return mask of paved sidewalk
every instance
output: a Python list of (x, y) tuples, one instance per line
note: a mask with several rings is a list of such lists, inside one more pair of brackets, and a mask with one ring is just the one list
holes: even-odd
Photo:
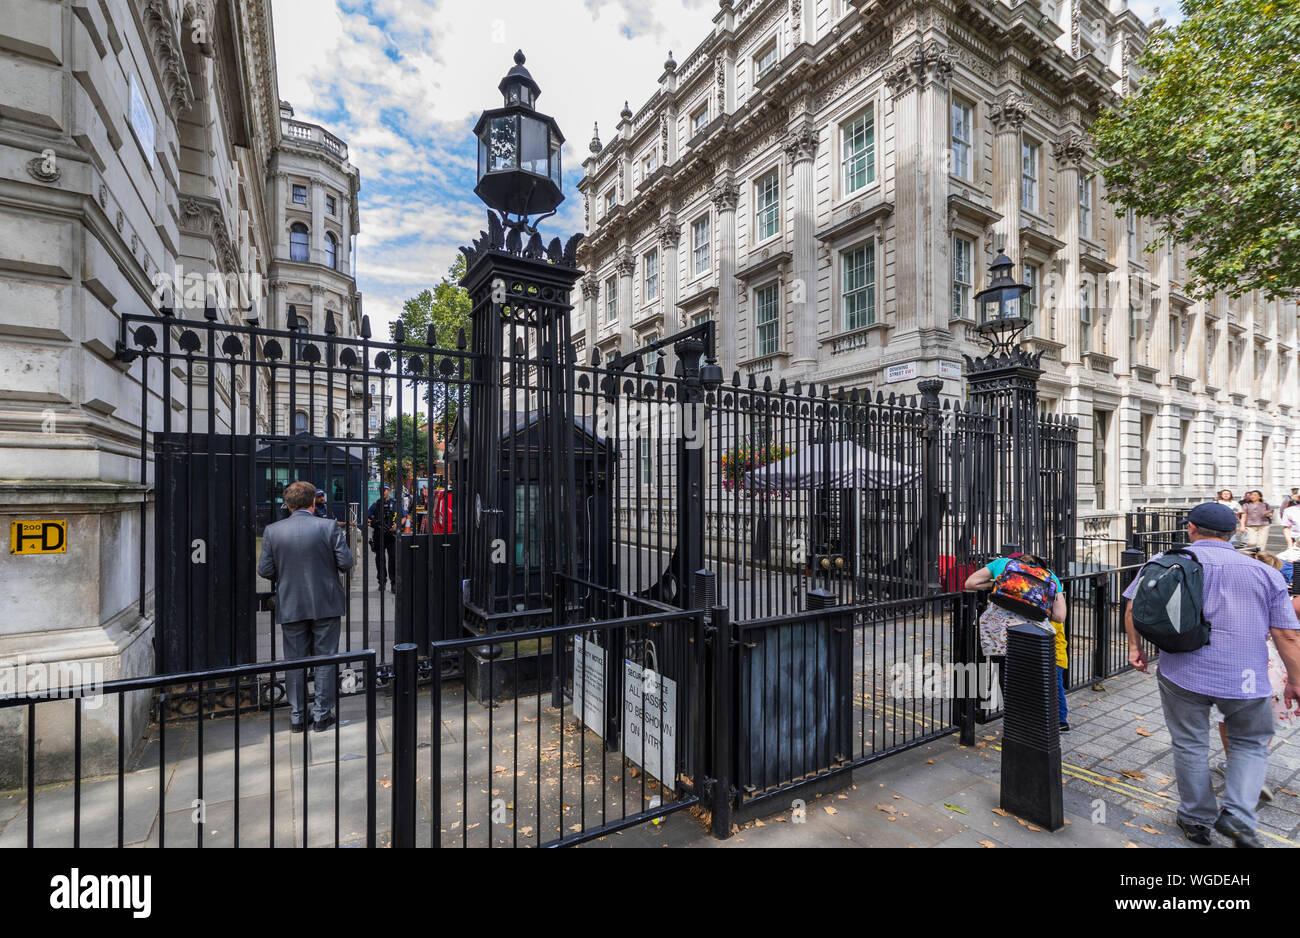
[[(1060, 831), (1050, 833), (999, 813), (1001, 720), (978, 729), (975, 747), (961, 747), (955, 735), (872, 764), (854, 773), (853, 787), (808, 800), (801, 824), (791, 810), (744, 825), (729, 841), (713, 840), (698, 819), (683, 813), (594, 841), (597, 846), (794, 847), (862, 846), (969, 847), (1193, 847), (1175, 825), (1177, 797), (1169, 738), (1163, 724), (1155, 676), (1132, 672), (1104, 682), (1104, 690), (1085, 689), (1069, 695), (1071, 731), (1063, 735), (1064, 808), (1067, 825)], [(1300, 847), (1300, 732), (1291, 729), (1274, 737), (1268, 777), (1276, 799), (1260, 808), (1260, 832), (1267, 847)], [(1223, 758), (1216, 728), (1212, 733), (1212, 762)], [(1215, 846), (1231, 847), (1230, 841), (1215, 833)]]

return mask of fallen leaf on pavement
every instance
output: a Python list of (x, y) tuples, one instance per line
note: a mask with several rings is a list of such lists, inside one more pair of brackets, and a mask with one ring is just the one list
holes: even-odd
[(1004, 817), (1010, 817), (1009, 813), (999, 807), (992, 809), (993, 813), (997, 814)]
[(1145, 737), (1149, 737), (1153, 734), (1143, 727), (1138, 727), (1136, 730), (1137, 735)]
[(1145, 780), (1146, 776), (1144, 772), (1129, 770), (1121, 770), (1122, 775), (1128, 778), (1138, 780)]
[(890, 805), (880, 804), (875, 805), (877, 809), (888, 813), (892, 813), (896, 810), (894, 806)]
[(754, 824), (757, 827), (763, 827), (767, 825), (764, 822), (758, 819), (755, 819)]
[(1029, 831), (1034, 832), (1041, 832), (1042, 829), (1031, 824), (1027, 824), (1026, 826)]
[(837, 813), (837, 810), (833, 807), (828, 805), (823, 807), (825, 812), (829, 815), (833, 815)]
[(943, 808), (954, 811), (965, 815), (969, 813), (963, 808), (957, 805), (949, 803), (944, 803)]
[(929, 759), (926, 763), (932, 765), (936, 763), (933, 759)]
[(980, 845), (987, 848), (993, 848), (996, 846), (992, 841), (983, 840), (978, 842)]
[(1149, 825), (1144, 825), (1140, 828), (1148, 833), (1155, 834), (1162, 834), (1162, 831), (1153, 827)]

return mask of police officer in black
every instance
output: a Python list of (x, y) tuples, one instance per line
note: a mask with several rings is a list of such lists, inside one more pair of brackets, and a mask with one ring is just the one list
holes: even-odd
[(381, 498), (370, 506), (367, 516), (371, 532), (370, 546), (376, 557), (376, 571), (380, 590), (383, 591), (387, 579), (393, 592), (396, 592), (395, 578), (398, 508), (396, 500), (391, 497), (391, 486), (383, 485)]

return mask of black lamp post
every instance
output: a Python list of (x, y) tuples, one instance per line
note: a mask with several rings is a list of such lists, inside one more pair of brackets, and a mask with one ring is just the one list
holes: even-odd
[(1000, 247), (990, 270), (992, 277), (989, 286), (975, 295), (978, 324), (975, 330), (988, 341), (993, 351), (1008, 354), (1014, 348), (1019, 337), (1032, 321), (1024, 315), (1023, 298), (1033, 287), (1016, 282), (1012, 276), (1013, 263)]
[(533, 108), (541, 90), (524, 65), (525, 57), (521, 50), (514, 55), (515, 65), (498, 85), (505, 106), (484, 111), (473, 130), (478, 142), (477, 182), (474, 191), (488, 206), (507, 216), (514, 215), (525, 220), (529, 215), (551, 215), (564, 198), (562, 191), (561, 150), (564, 139), (555, 120)]

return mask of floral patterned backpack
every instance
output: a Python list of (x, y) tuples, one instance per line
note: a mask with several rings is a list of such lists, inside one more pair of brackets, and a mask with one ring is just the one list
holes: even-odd
[(1056, 587), (1050, 573), (1044, 568), (1014, 559), (1008, 561), (1002, 572), (994, 581), (990, 601), (1000, 607), (1023, 616), (1033, 621), (1041, 621), (1049, 617), (1055, 599)]

